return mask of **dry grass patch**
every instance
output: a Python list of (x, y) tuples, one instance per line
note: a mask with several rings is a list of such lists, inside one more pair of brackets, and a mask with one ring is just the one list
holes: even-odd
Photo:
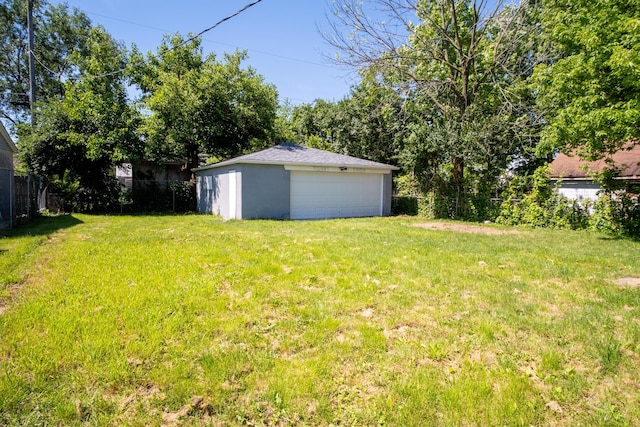
[(624, 278), (620, 278), (613, 281), (620, 287), (623, 288), (633, 289), (637, 289), (640, 288), (640, 278), (636, 277), (626, 277)]
[(412, 226), (429, 230), (440, 230), (453, 231), (465, 233), (469, 233), (489, 235), (516, 235), (521, 234), (521, 231), (513, 229), (506, 230), (477, 225), (472, 225), (464, 223), (433, 222), (432, 222), (426, 223), (417, 223), (411, 224)]

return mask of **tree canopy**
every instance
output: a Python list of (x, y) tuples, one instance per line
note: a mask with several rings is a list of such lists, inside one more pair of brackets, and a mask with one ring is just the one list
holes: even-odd
[(546, 63), (538, 66), (535, 73), (535, 84), (539, 109), (546, 116), (547, 124), (542, 133), (542, 151), (562, 150), (571, 151), (577, 149), (584, 156), (590, 159), (597, 159), (617, 151), (631, 140), (640, 139), (640, 5), (639, 1), (619, 0), (592, 1), (588, 0), (556, 0), (544, 2), (543, 15), (544, 37), (553, 48), (553, 57)]
[(72, 184), (89, 192), (97, 199), (108, 199), (112, 189), (114, 164), (140, 157), (142, 146), (137, 131), (140, 121), (139, 113), (129, 105), (123, 74), (119, 72), (125, 65), (126, 53), (122, 46), (114, 41), (100, 26), (91, 29), (84, 43), (85, 51), (72, 53), (68, 59), (68, 64), (82, 74), (77, 78), (69, 79), (62, 83), (63, 95), (59, 98), (51, 98), (45, 103), (40, 103), (35, 113), (35, 123), (34, 127), (24, 124), (19, 126), (20, 158), (30, 171), (38, 174), (54, 182), (62, 182), (66, 185)]
[(275, 87), (264, 82), (263, 78), (251, 68), (241, 68), (241, 62), (247, 57), (243, 51), (225, 55), (224, 61), (218, 61), (213, 53), (204, 57), (198, 40), (185, 41), (180, 35), (164, 38), (156, 54), (147, 53), (145, 61), (142, 54), (135, 50), (132, 57), (132, 79), (142, 89), (144, 105), (150, 113), (144, 126), (147, 146), (146, 155), (151, 160), (186, 159), (190, 167), (196, 167), (202, 162), (201, 155), (224, 157), (236, 155), (261, 142), (270, 141), (273, 137), (277, 104), (277, 93)]
[[(92, 25), (86, 14), (77, 9), (71, 9), (65, 4), (53, 5), (43, 0), (33, 0), (34, 44), (37, 95), (37, 99), (46, 102), (51, 99), (61, 99), (64, 95), (64, 81), (77, 75), (79, 70), (70, 59), (72, 55), (87, 55), (86, 41), (92, 29)], [(0, 3), (0, 84), (0, 117), (6, 119), (15, 124), (27, 120), (29, 109), (29, 88), (27, 22), (27, 0), (11, 0)]]
[(403, 142), (402, 137), (405, 125), (402, 121), (402, 100), (397, 93), (387, 86), (382, 85), (374, 80), (364, 79), (359, 85), (353, 86), (350, 95), (337, 102), (330, 102), (320, 99), (311, 103), (294, 106), (291, 110), (289, 119), (291, 136), (297, 143), (385, 163), (396, 163)]
[[(406, 166), (432, 184), (435, 173), (441, 183), (441, 192), (452, 200), (451, 215), (465, 215), (467, 194), (482, 190), (474, 183), (494, 183), (509, 162), (526, 151), (532, 142), (530, 129), (538, 124), (531, 113), (532, 99), (523, 87), (536, 61), (536, 16), (534, 6), (526, 1), (519, 5), (504, 5), (500, 0), (493, 10), (488, 9), (486, 1), (463, 1), (439, 0), (422, 1), (402, 0), (376, 0), (365, 4), (351, 0), (339, 0), (335, 3), (338, 22), (334, 24), (329, 41), (342, 52), (342, 62), (378, 76), (379, 81), (398, 91), (405, 100), (404, 106), (410, 117), (402, 157)], [(466, 173), (473, 174), (469, 179), (465, 178)]]
[[(130, 53), (101, 27), (94, 27), (83, 12), (42, 0), (34, 0), (35, 42), (38, 100), (33, 129), (20, 125), (28, 116), (28, 79), (26, 13), (27, 0), (10, 0), (0, 3), (0, 87), (0, 118), (14, 123), (19, 131), (20, 159), (34, 173), (96, 192), (107, 185), (115, 163), (143, 159), (161, 162), (179, 160), (190, 168), (285, 140), (401, 166), (414, 190), (442, 203), (437, 215), (481, 219), (487, 216), (488, 201), (505, 176), (505, 171), (522, 163), (529, 172), (559, 150), (575, 151), (590, 159), (602, 158), (640, 139), (640, 3), (628, 0), (574, 1), (521, 0), (517, 3), (482, 0), (335, 0), (328, 42), (339, 51), (337, 62), (355, 68), (362, 77), (347, 97), (335, 103), (321, 99), (297, 106), (279, 105), (276, 88), (250, 67), (243, 66), (246, 52), (205, 56), (198, 37), (166, 36), (155, 53), (142, 53), (134, 46)], [(137, 105), (130, 99), (131, 85), (140, 89), (141, 97)]]
[[(29, 116), (28, 81), (27, 0), (9, 0), (0, 4), (0, 36), (2, 40), (0, 74), (2, 93), (0, 100), (0, 116), (14, 124), (18, 135), (19, 157), (28, 170), (43, 177), (48, 182), (67, 189), (69, 194), (84, 192), (94, 200), (94, 207), (112, 202), (115, 194), (115, 164), (143, 160), (180, 160), (195, 168), (209, 157), (228, 157), (268, 143), (276, 138), (274, 127), (277, 105), (277, 91), (251, 68), (241, 66), (245, 53), (226, 54), (221, 62), (213, 54), (204, 56), (198, 39), (186, 40), (180, 36), (166, 37), (155, 54), (142, 55), (134, 46), (132, 53), (116, 41), (101, 27), (95, 27), (83, 12), (63, 5), (52, 5), (44, 0), (34, 0), (34, 13), (37, 104), (32, 113), (35, 120), (32, 127), (25, 124)], [(142, 93), (142, 103), (135, 104), (130, 97), (131, 85), (137, 85)]]

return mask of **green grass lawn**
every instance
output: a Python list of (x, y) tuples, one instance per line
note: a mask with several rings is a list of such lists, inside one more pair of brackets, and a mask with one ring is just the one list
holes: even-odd
[(17, 228), (0, 241), (0, 425), (410, 425), (640, 425), (640, 288), (633, 282), (618, 284), (616, 279), (640, 277), (640, 243), (583, 232), (523, 229), (517, 234), (490, 235), (412, 227), (417, 218), (376, 218), (303, 222), (251, 221), (223, 222), (212, 216), (102, 216), (76, 215), (42, 219)]

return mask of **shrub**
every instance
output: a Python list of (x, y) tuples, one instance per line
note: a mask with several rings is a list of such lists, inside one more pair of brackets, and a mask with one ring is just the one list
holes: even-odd
[[(415, 175), (408, 174), (400, 176), (394, 178), (394, 184), (397, 196), (398, 214), (418, 215), (428, 218), (454, 218), (457, 209), (456, 202), (456, 198), (447, 195), (453, 194), (454, 188), (450, 187), (436, 189), (428, 188), (417, 179)], [(476, 219), (476, 203), (472, 200), (467, 200), (463, 198), (457, 202), (465, 206), (465, 212), (462, 218), (469, 219)], [(409, 212), (399, 212), (403, 208), (407, 208)], [(488, 201), (483, 201), (482, 204), (488, 204)]]
[(589, 219), (589, 223), (590, 227), (596, 230), (612, 234), (640, 238), (640, 205), (636, 199), (624, 191), (611, 191), (604, 194), (594, 205), (593, 213)]
[(392, 198), (391, 214), (396, 215), (418, 215), (419, 211), (419, 198), (414, 196), (397, 196)]
[(496, 222), (507, 225), (525, 225), (533, 227), (545, 227), (579, 229), (588, 227), (589, 205), (583, 205), (576, 201), (571, 201), (552, 189), (548, 166), (539, 167), (532, 175), (517, 176), (512, 179), (504, 193), (504, 197)]

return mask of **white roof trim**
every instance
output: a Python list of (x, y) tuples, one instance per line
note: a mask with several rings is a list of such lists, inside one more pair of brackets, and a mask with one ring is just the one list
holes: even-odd
[[(558, 177), (554, 177), (549, 179), (553, 182), (558, 181), (585, 181), (594, 182), (596, 181), (592, 178), (586, 177), (570, 177), (562, 178)], [(612, 178), (615, 180), (640, 180), (640, 176), (621, 176), (617, 177)]]
[(245, 160), (241, 159), (236, 161), (232, 159), (219, 166), (217, 163), (192, 169), (193, 172), (196, 172), (240, 164), (274, 165), (281, 165), (290, 170), (296, 170), (292, 168), (340, 168), (345, 167), (348, 169), (356, 169), (373, 170), (377, 172), (386, 173), (390, 172), (392, 170), (399, 170), (399, 167), (375, 166), (362, 166), (358, 165), (321, 163), (303, 162), (298, 163), (290, 162), (271, 161), (261, 160)]
[(375, 168), (359, 166), (334, 166), (317, 164), (309, 166), (301, 165), (284, 165), (285, 170), (298, 171), (336, 173), (350, 173), (383, 174), (391, 172), (391, 169)]
[(553, 177), (550, 179), (553, 183), (553, 181), (593, 181), (593, 179), (592, 178), (580, 177)]

